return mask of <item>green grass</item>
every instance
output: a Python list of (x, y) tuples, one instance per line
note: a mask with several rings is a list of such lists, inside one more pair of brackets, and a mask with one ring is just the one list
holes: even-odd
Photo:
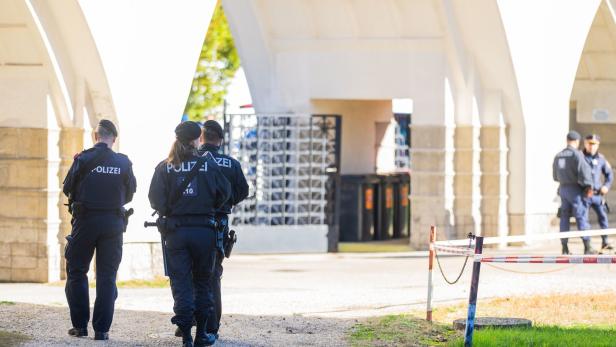
[(0, 329), (0, 346), (9, 347), (19, 346), (20, 345), (30, 339), (31, 338), (27, 336), (19, 333), (13, 332), (1, 331)]
[(340, 242), (338, 245), (338, 252), (345, 253), (362, 253), (385, 252), (407, 252), (412, 250), (408, 242), (405, 238), (404, 240), (371, 241), (369, 242)]
[[(568, 327), (564, 328), (556, 326), (537, 326), (539, 327), (515, 329), (487, 329), (476, 331), (473, 338), (473, 344), (476, 346), (497, 347), (514, 346), (539, 346), (543, 347), (592, 346), (616, 346), (616, 327), (609, 328), (584, 326), (580, 327)], [(463, 338), (458, 339), (460, 340), (452, 341), (451, 346), (463, 346)]]
[[(350, 331), (349, 340), (352, 346), (358, 347), (375, 346), (463, 346), (464, 340), (462, 331), (455, 331), (450, 324), (435, 322), (431, 324), (420, 318), (409, 315), (390, 315), (384, 317), (374, 318), (355, 325)], [(572, 326), (568, 327), (550, 326), (540, 326), (529, 328), (503, 329), (484, 329), (474, 331), (473, 346), (498, 347), (520, 346), (537, 347), (565, 347), (572, 346), (607, 347), (616, 345), (616, 326), (592, 325), (594, 326)]]
[[(138, 280), (117, 281), (116, 284), (118, 288), (166, 288), (170, 286), (168, 277), (157, 277), (150, 280)], [(55, 286), (65, 286), (66, 280), (61, 280), (63, 281), (59, 281), (48, 283), (48, 285)], [(96, 288), (96, 281), (92, 279), (89, 283), (89, 288)]]
[(360, 347), (369, 346), (445, 346), (447, 342), (454, 340), (462, 333), (456, 331), (449, 325), (434, 323), (431, 324), (422, 319), (408, 315), (391, 315), (383, 317), (371, 319), (365, 322), (356, 324), (351, 330), (349, 340), (352, 346)]
[(157, 277), (151, 280), (138, 280), (118, 281), (116, 285), (120, 288), (166, 288), (170, 286), (168, 277)]
[(0, 305), (15, 305), (15, 302), (9, 301), (0, 301)]

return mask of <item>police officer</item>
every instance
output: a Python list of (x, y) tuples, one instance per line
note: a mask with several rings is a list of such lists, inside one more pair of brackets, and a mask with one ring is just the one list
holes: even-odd
[[(232, 196), (217, 212), (216, 217), (221, 227), (221, 231), (228, 237), (229, 230), (228, 225), (228, 214), (230, 214), (233, 207), (238, 204), (248, 196), (249, 188), (241, 167), (240, 163), (236, 160), (226, 155), (219, 153), (220, 146), (224, 137), (223, 130), (219, 123), (213, 120), (208, 120), (203, 124), (203, 128), (199, 153), (203, 155), (207, 152), (211, 153), (215, 159), (224, 176), (228, 179), (232, 187)], [(221, 279), (223, 270), (222, 263), (224, 255), (220, 250), (217, 254), (214, 276), (212, 283), (212, 289), (214, 297), (214, 316), (207, 320), (207, 331), (218, 337), (218, 332), (220, 323), (222, 306), (221, 299)]]
[[(167, 232), (164, 245), (167, 256), (167, 263), (174, 302), (174, 316), (171, 321), (182, 331), (183, 346), (193, 346), (191, 331), (193, 316), (196, 320), (197, 326), (194, 346), (212, 345), (215, 341), (215, 336), (206, 333), (206, 322), (213, 309), (211, 282), (216, 254), (216, 211), (223, 207), (231, 195), (231, 185), (217, 168), (215, 163), (209, 160), (203, 163), (197, 152), (201, 130), (196, 122), (186, 121), (177, 126), (175, 130), (176, 138), (168, 157), (156, 167), (149, 191), (149, 199), (152, 207), (162, 216), (166, 216), (174, 229)], [(201, 163), (195, 177), (181, 193), (179, 199), (171, 198), (196, 164)]]
[[(593, 191), (593, 196), (588, 199), (589, 207), (593, 209), (597, 215), (598, 221), (601, 229), (608, 229), (608, 221), (606, 203), (605, 197), (609, 190), (613, 181), (614, 176), (611, 166), (604, 156), (598, 152), (600, 141), (600, 137), (595, 134), (590, 134), (585, 137), (583, 154), (586, 161), (591, 166), (592, 177), (593, 183), (592, 187)], [(608, 241), (607, 235), (602, 235), (602, 241), (601, 250), (612, 250), (613, 246)]]
[(94, 340), (107, 340), (114, 312), (114, 304), (117, 297), (116, 276), (122, 255), (123, 234), (128, 219), (122, 206), (131, 201), (136, 188), (136, 180), (132, 171), (132, 164), (126, 155), (116, 153), (111, 149), (118, 135), (115, 125), (110, 120), (101, 120), (95, 130), (95, 146), (75, 156), (74, 161), (63, 183), (63, 193), (69, 197), (69, 209), (73, 214), (71, 234), (67, 238), (65, 253), (67, 276), (65, 291), (69, 307), (73, 327), (67, 332), (70, 336), (80, 337), (88, 335), (87, 327), (89, 319), (89, 292), (87, 275), (94, 252), (96, 249), (96, 298), (92, 319), (92, 323), (95, 333)]
[[(592, 196), (592, 180), (590, 167), (587, 163), (582, 152), (578, 150), (580, 137), (579, 133), (571, 130), (567, 135), (567, 147), (558, 153), (555, 157), (553, 163), (553, 179), (560, 183), (559, 188), (559, 193), (561, 200), (560, 231), (563, 232), (569, 231), (570, 227), (569, 219), (572, 213), (575, 218), (578, 230), (586, 230), (590, 228), (587, 218), (588, 207), (584, 197), (588, 197)], [(584, 254), (592, 254), (596, 253), (590, 245), (590, 237), (582, 237), (584, 245)], [(562, 254), (570, 254), (568, 247), (568, 238), (561, 239), (562, 247)]]
[[(203, 128), (200, 140), (201, 145), (198, 151), (200, 155), (212, 155), (222, 173), (231, 184), (232, 189), (232, 193), (231, 197), (224, 206), (217, 211), (216, 215), (216, 219), (219, 225), (219, 232), (223, 234), (223, 238), (228, 238), (229, 229), (228, 216), (231, 212), (233, 207), (238, 204), (248, 196), (249, 190), (248, 184), (243, 173), (240, 163), (232, 157), (219, 153), (220, 148), (224, 135), (223, 130), (219, 123), (213, 120), (209, 120), (203, 123)], [(220, 248), (217, 253), (214, 275), (212, 282), (212, 289), (214, 301), (214, 307), (213, 316), (208, 318), (207, 325), (207, 333), (213, 334), (217, 339), (219, 329), (222, 309), (221, 294), (221, 279), (223, 271), (222, 262), (225, 256)], [(176, 336), (182, 336), (181, 332), (178, 327), (175, 333)]]

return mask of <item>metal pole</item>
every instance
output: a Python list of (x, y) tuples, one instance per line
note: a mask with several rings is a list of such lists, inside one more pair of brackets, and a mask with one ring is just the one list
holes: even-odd
[[(477, 298), (479, 279), (481, 264), (480, 259), (475, 259), (474, 262), (472, 274), (471, 285), (469, 299), (468, 312), (465, 331), (465, 335), (464, 346), (468, 347), (472, 346), (472, 342), (475, 320)], [(477, 236), (476, 239), (475, 251), (475, 255), (479, 255), (482, 254), (483, 240), (483, 236)]]
[(436, 237), (436, 227), (432, 225), (430, 229), (429, 242), (429, 259), (428, 284), (427, 305), (426, 320), (432, 323), (432, 303), (433, 281), (433, 267), (435, 252), (434, 248), (434, 244)]

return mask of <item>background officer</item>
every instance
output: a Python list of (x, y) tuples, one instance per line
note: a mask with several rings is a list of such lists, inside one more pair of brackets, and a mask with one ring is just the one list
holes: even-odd
[[(569, 220), (572, 213), (575, 218), (578, 230), (586, 230), (590, 228), (587, 218), (587, 214), (588, 208), (584, 196), (588, 197), (592, 196), (592, 179), (590, 167), (587, 163), (582, 152), (578, 150), (580, 135), (574, 131), (570, 131), (567, 135), (567, 147), (558, 153), (555, 157), (553, 163), (553, 179), (560, 183), (559, 188), (559, 193), (561, 200), (560, 231), (565, 232), (570, 230), (570, 224)], [(590, 245), (590, 237), (582, 237), (585, 254), (592, 254), (596, 253)], [(562, 254), (570, 254), (568, 247), (568, 238), (561, 239), (562, 247)]]
[[(164, 245), (167, 256), (167, 264), (174, 302), (174, 316), (171, 321), (179, 327), (182, 333), (184, 346), (193, 346), (191, 331), (193, 316), (196, 320), (197, 326), (195, 346), (212, 345), (215, 341), (215, 336), (206, 333), (206, 321), (213, 309), (211, 289), (211, 281), (216, 254), (216, 224), (215, 219), (216, 211), (223, 207), (231, 195), (231, 186), (212, 160), (204, 162), (204, 158), (200, 159), (197, 153), (201, 128), (196, 122), (186, 121), (175, 128), (176, 139), (167, 159), (161, 162), (156, 168), (150, 185), (149, 198), (152, 207), (162, 216), (166, 216), (169, 225), (173, 225), (173, 230), (167, 230)], [(178, 199), (173, 198), (178, 188), (187, 177), (194, 166), (199, 168), (197, 174), (180, 194)]]
[(96, 298), (92, 319), (96, 340), (107, 340), (114, 311), (114, 303), (117, 297), (116, 276), (122, 255), (123, 234), (128, 219), (122, 206), (131, 201), (136, 188), (136, 180), (132, 171), (132, 164), (127, 156), (115, 152), (111, 149), (118, 135), (116, 128), (110, 120), (101, 120), (95, 130), (95, 146), (77, 155), (63, 183), (63, 193), (69, 197), (69, 209), (73, 214), (71, 235), (67, 236), (68, 241), (65, 250), (67, 277), (65, 290), (73, 327), (68, 331), (69, 335), (79, 337), (88, 335), (87, 328), (89, 317), (89, 295), (87, 274), (95, 249), (96, 251)]
[[(605, 197), (609, 190), (613, 181), (613, 171), (610, 164), (603, 155), (598, 152), (600, 141), (600, 137), (595, 134), (590, 134), (585, 137), (583, 154), (586, 161), (590, 166), (591, 170), (593, 183), (592, 187), (593, 191), (593, 196), (588, 199), (589, 206), (596, 212), (599, 224), (601, 229), (608, 229), (608, 224), (607, 207)], [(608, 243), (607, 235), (602, 235), (602, 241), (601, 250), (613, 250), (612, 245)]]
[[(222, 227), (223, 234), (224, 232), (228, 238), (229, 229), (228, 216), (231, 212), (233, 207), (238, 204), (248, 196), (249, 188), (240, 164), (237, 160), (226, 155), (218, 153), (224, 137), (223, 130), (219, 123), (213, 120), (208, 120), (203, 125), (201, 140), (202, 144), (198, 151), (202, 155), (206, 152), (211, 153), (216, 159), (217, 164), (221, 171), (231, 184), (232, 190), (231, 198), (218, 210), (216, 216), (219, 223)], [(212, 289), (214, 297), (214, 316), (207, 320), (207, 332), (214, 334), (217, 338), (220, 323), (222, 306), (221, 297), (221, 279), (223, 271), (222, 262), (225, 256), (220, 250), (217, 254), (214, 276), (212, 282)]]

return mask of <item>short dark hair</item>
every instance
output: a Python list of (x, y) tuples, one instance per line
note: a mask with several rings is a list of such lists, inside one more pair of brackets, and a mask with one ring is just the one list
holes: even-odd
[(98, 125), (95, 131), (99, 138), (111, 139), (116, 137), (113, 132), (106, 128), (106, 127), (99, 125)]
[(221, 140), (223, 140), (222, 139), (217, 131), (209, 127), (204, 127), (203, 130), (203, 135), (206, 142), (217, 142)]

